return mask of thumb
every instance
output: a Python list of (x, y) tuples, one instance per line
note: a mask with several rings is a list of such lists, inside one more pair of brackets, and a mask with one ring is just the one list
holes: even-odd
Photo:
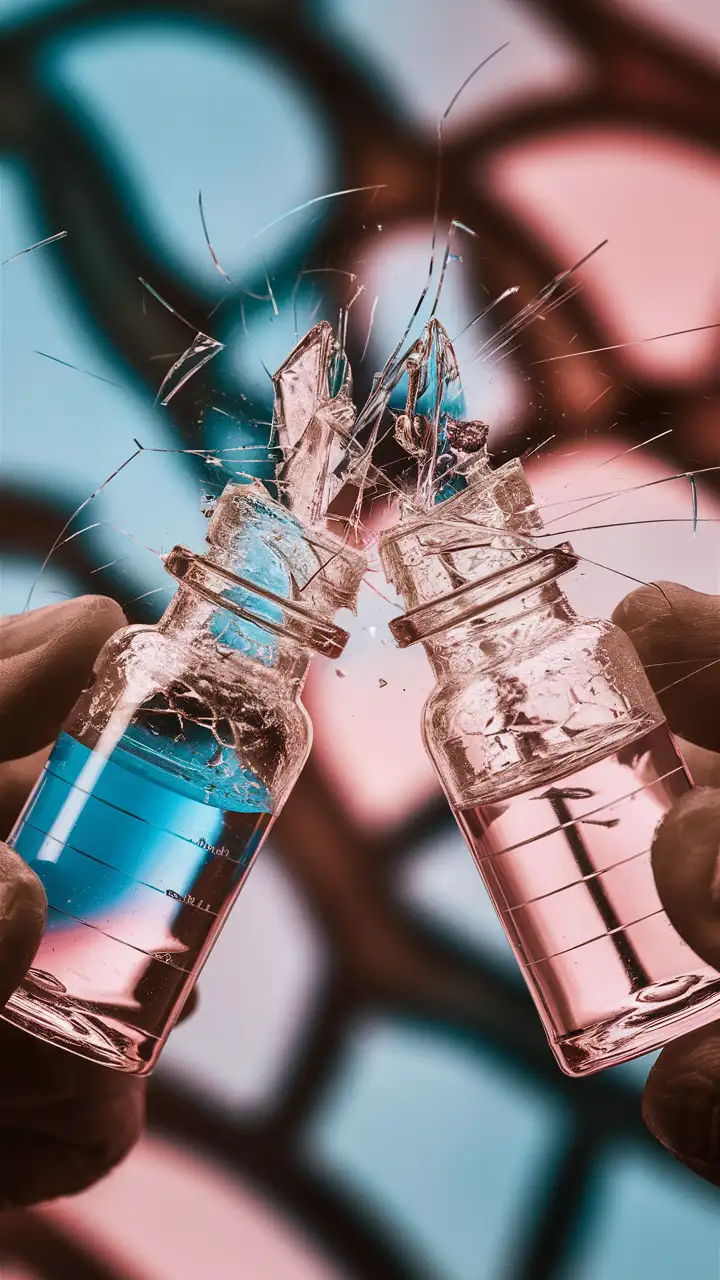
[(47, 904), (44, 890), (39, 879), (19, 855), (5, 844), (0, 843), (0, 1009), (4, 1006), (9, 997), (21, 982), (31, 964), (40, 942), (45, 922)]
[(672, 808), (657, 830), (652, 849), (652, 867), (659, 896), (666, 913), (677, 930), (692, 949), (713, 968), (720, 969), (720, 790), (712, 788), (696, 788)]

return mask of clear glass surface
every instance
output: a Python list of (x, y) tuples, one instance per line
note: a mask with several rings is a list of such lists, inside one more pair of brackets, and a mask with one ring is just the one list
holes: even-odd
[(456, 815), (521, 966), (559, 1064), (569, 1075), (583, 1074), (649, 1051), (692, 1028), (694, 1017), (701, 1023), (720, 995), (720, 975), (698, 958), (679, 936), (663, 911), (655, 886), (649, 853), (653, 832), (667, 811), (692, 785), (666, 725), (662, 724), (632, 744), (569, 775), (507, 799), (458, 811)]
[[(8, 1016), (30, 1030), (41, 1028), (48, 1039), (124, 1070), (141, 1071), (152, 1065), (240, 889), (246, 873), (272, 821), (267, 793), (238, 769), (219, 777), (210, 763), (201, 778), (184, 778), (137, 753), (126, 736), (107, 759), (62, 733), (10, 841), (40, 877), (48, 898), (47, 928), (32, 968), (8, 1005)], [(210, 761), (216, 746), (208, 729), (205, 744)]]

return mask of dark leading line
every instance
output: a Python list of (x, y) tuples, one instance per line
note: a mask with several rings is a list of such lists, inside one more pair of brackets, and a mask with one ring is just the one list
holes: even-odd
[[(588, 1217), (588, 1190), (602, 1145), (633, 1136), (661, 1155), (640, 1124), (637, 1092), (610, 1074), (584, 1081), (567, 1081), (551, 1061), (528, 999), (494, 967), (397, 906), (394, 872), (421, 839), (445, 826), (445, 808), (433, 803), (380, 842), (357, 833), (312, 765), (278, 828), (278, 847), (333, 947), (332, 970), (343, 978), (322, 990), (289, 1079), (269, 1116), (248, 1121), (157, 1078), (150, 1094), (150, 1125), (183, 1140), (254, 1182), (353, 1276), (369, 1280), (423, 1280), (428, 1268), (332, 1176), (320, 1174), (303, 1154), (303, 1129), (341, 1063), (354, 1016), (404, 1016), (501, 1059), (513, 1080), (525, 1076), (564, 1104), (575, 1136), (549, 1167), (535, 1209), (522, 1203), (523, 1220), (508, 1225), (508, 1280), (555, 1280), (566, 1275)], [(139, 309), (137, 277), (144, 276), (201, 330), (218, 299), (174, 275), (145, 236), (106, 139), (50, 79), (46, 48), (55, 35), (80, 33), (136, 16), (132, 0), (83, 0), (8, 23), (0, 39), (4, 103), (0, 131), (4, 153), (23, 161), (41, 232), (69, 231), (52, 260), (78, 311), (93, 325), (123, 374), (154, 397), (158, 387), (155, 353), (179, 348), (186, 333), (162, 308)], [(524, 225), (470, 178), (504, 146), (588, 125), (634, 126), (720, 152), (719, 76), (708, 62), (598, 0), (526, 0), (526, 7), (581, 53), (589, 69), (585, 85), (566, 94), (526, 100), (462, 130), (458, 141), (444, 144), (440, 218), (459, 218), (479, 234), (464, 250), (472, 300), (477, 304), (519, 281), (532, 296), (562, 268)], [(361, 185), (394, 168), (405, 175), (404, 193), (379, 194), (372, 213), (390, 230), (432, 215), (435, 143), (431, 130), (424, 138), (395, 107), (393, 89), (331, 33), (308, 0), (291, 10), (279, 0), (260, 6), (248, 0), (170, 0), (145, 4), (142, 15), (207, 23), (241, 46), (252, 43), (289, 70), (328, 122), (335, 139), (337, 168), (330, 187)], [(573, 332), (587, 349), (611, 343), (601, 321), (579, 295), (548, 317), (542, 330), (521, 334), (513, 360), (529, 387), (528, 400), (547, 409), (521, 418), (507, 452), (531, 449), (546, 439), (550, 419), (568, 424), (561, 445), (621, 422), (624, 437), (640, 443), (650, 422), (673, 416), (685, 423), (656, 453), (678, 471), (715, 461), (695, 420), (720, 379), (679, 389), (633, 375), (631, 388), (619, 353), (603, 352), (592, 364), (620, 395), (610, 419), (601, 400), (593, 417), (578, 422), (561, 378), (536, 366)], [(35, 1215), (10, 1215), (0, 1221), (0, 1259), (33, 1268), (43, 1280), (129, 1280)], [(31, 485), (21, 491), (0, 484), (0, 551), (43, 556), (84, 494), (51, 499)], [(371, 973), (343, 939), (351, 922), (390, 929), (398, 949), (410, 939), (433, 981), (419, 999), (414, 990), (398, 991), (396, 975)], [(329, 205), (311, 242), (298, 244), (270, 268), (277, 296), (285, 294), (309, 257), (338, 265), (359, 243), (357, 209)], [(93, 574), (103, 552), (92, 535), (63, 546), (55, 562), (84, 590), (104, 591), (123, 602), (143, 593), (143, 583), (112, 569)], [(323, 876), (323, 867), (305, 857), (305, 836), (291, 823), (308, 808), (333, 815), (331, 839), (323, 841), (323, 858), (346, 861), (352, 890), (364, 902), (365, 916), (353, 915), (353, 895)], [(217, 371), (213, 369), (168, 406), (178, 446), (197, 445), (197, 417)], [(222, 407), (266, 418), (265, 405), (242, 402), (228, 385)], [(351, 337), (348, 354), (359, 371), (358, 396), (366, 398), (368, 367)], [(130, 608), (131, 621), (153, 621), (153, 603), (144, 599)], [(336, 276), (323, 279), (329, 314), (337, 314)], [(497, 320), (505, 324), (513, 314), (510, 299)], [(461, 987), (472, 993), (465, 1005), (456, 996)], [(248, 286), (264, 293), (261, 277)]]

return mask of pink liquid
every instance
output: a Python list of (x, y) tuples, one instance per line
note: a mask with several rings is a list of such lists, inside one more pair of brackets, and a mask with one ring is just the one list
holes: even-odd
[(654, 831), (665, 813), (692, 785), (667, 727), (663, 725), (620, 751), (563, 778), (503, 800), (459, 811), (456, 815), (521, 966), (561, 1068), (570, 1075), (580, 1075), (641, 1055), (720, 1015), (720, 975), (699, 959), (674, 930), (663, 910), (654, 883), (649, 853)]

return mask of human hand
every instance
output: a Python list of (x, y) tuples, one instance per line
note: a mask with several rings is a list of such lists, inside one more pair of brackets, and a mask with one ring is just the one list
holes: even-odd
[[(670, 920), (694, 951), (709, 964), (720, 970), (720, 597), (702, 594), (674, 584), (662, 582), (662, 592), (655, 587), (642, 588), (624, 599), (613, 618), (627, 632), (642, 660), (695, 781), (696, 789), (674, 806), (657, 831), (652, 850), (652, 864), (659, 895)], [(644, 1093), (643, 1117), (650, 1131), (675, 1157), (700, 1176), (720, 1186), (720, 1020), (668, 1044), (650, 1072)]]
[[(83, 1190), (107, 1173), (132, 1148), (143, 1126), (145, 1089), (143, 1081), (85, 1061), (0, 1021), (0, 1208), (30, 1204)], [(6, 619), (0, 623), (0, 837), (7, 835), (48, 755), (49, 747), (87, 680), (101, 646), (126, 620), (118, 605), (103, 597), (84, 597)], [(36, 876), (16, 853), (0, 841), (0, 1008), (24, 977), (40, 941), (46, 912), (45, 892)]]

